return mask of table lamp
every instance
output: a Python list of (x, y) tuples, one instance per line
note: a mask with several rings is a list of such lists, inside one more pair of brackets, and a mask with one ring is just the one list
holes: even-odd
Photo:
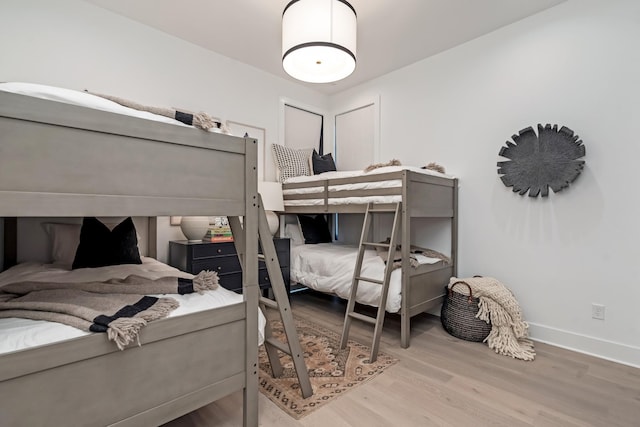
[(207, 232), (209, 228), (209, 216), (184, 216), (181, 218), (180, 227), (182, 232), (189, 241), (201, 241)]
[(273, 211), (284, 211), (284, 205), (282, 187), (280, 182), (274, 182), (258, 181), (258, 191), (262, 198), (263, 206), (265, 210), (268, 224), (271, 233), (273, 236), (277, 232), (279, 225), (279, 216)]

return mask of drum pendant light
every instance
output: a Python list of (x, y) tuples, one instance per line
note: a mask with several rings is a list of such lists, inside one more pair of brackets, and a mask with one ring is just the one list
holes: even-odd
[(288, 3), (283, 12), (282, 23), (282, 61), (284, 70), (293, 77), (302, 81), (314, 83), (326, 83), (340, 80), (348, 76), (354, 71), (356, 64), (356, 43), (357, 21), (355, 9), (346, 0), (293, 0)]

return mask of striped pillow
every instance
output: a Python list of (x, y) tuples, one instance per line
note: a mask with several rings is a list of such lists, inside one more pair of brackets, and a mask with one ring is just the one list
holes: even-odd
[(279, 182), (285, 182), (289, 178), (299, 176), (308, 176), (312, 175), (310, 167), (310, 159), (314, 149), (296, 149), (290, 148), (276, 144), (272, 144), (272, 150), (279, 174)]

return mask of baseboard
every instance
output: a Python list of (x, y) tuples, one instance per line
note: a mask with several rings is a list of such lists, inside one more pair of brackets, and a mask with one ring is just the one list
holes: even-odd
[(571, 332), (533, 323), (529, 323), (529, 334), (532, 340), (578, 352), (630, 366), (640, 368), (640, 348), (576, 333)]

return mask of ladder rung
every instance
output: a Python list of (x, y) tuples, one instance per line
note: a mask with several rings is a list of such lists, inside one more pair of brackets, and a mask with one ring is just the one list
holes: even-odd
[(259, 301), (261, 305), (262, 304), (274, 309), (278, 309), (278, 305), (277, 302), (268, 298), (262, 297), (261, 296)]
[(349, 315), (349, 316), (356, 319), (372, 324), (376, 324), (376, 318), (358, 313), (356, 312), (352, 312), (347, 314)]
[(284, 343), (273, 337), (267, 337), (266, 339), (265, 337), (265, 342), (275, 347), (286, 354), (291, 355), (291, 352), (287, 344)]
[(264, 254), (258, 254), (258, 260), (260, 260), (264, 261), (265, 259), (265, 258)]
[(393, 208), (371, 208), (367, 210), (370, 213), (395, 213), (397, 209)]
[(389, 248), (392, 246), (388, 243), (384, 243), (368, 242), (362, 242), (362, 245), (374, 247)]
[(355, 276), (356, 280), (369, 282), (371, 283), (380, 284), (380, 285), (384, 284), (384, 281), (382, 280), (375, 279), (358, 276)]

